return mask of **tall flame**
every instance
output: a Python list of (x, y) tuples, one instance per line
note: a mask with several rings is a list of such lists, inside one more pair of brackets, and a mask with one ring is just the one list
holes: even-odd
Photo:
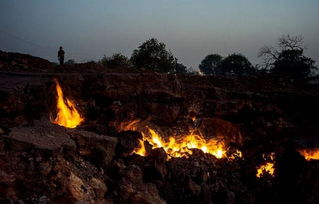
[(304, 156), (305, 159), (309, 161), (310, 160), (319, 160), (319, 148), (316, 148), (312, 149), (302, 149), (298, 150), (299, 153)]
[[(199, 149), (205, 153), (213, 155), (217, 158), (223, 158), (227, 157), (226, 152), (225, 144), (215, 139), (211, 139), (207, 140), (201, 136), (192, 134), (176, 139), (173, 137), (169, 137), (167, 142), (154, 130), (146, 126), (147, 132), (141, 132), (143, 138), (139, 142), (139, 146), (132, 152), (142, 156), (146, 156), (146, 151), (144, 141), (146, 141), (151, 144), (153, 149), (158, 148), (163, 148), (167, 154), (169, 159), (173, 157), (188, 157), (193, 154), (193, 149)], [(235, 157), (241, 157), (241, 152), (237, 150)]]
[(268, 160), (268, 159), (271, 161), (268, 161), (261, 165), (257, 167), (257, 172), (256, 177), (259, 178), (260, 178), (266, 174), (268, 174), (273, 177), (274, 177), (275, 168), (274, 165), (274, 159), (275, 155), (274, 153), (270, 153), (268, 156), (264, 155), (263, 156), (264, 160)]
[(65, 97), (64, 97), (62, 89), (59, 83), (55, 78), (54, 80), (56, 84), (57, 98), (57, 115), (55, 119), (51, 119), (51, 122), (55, 124), (69, 128), (73, 128), (77, 127), (80, 123), (84, 121), (84, 120), (81, 116), (76, 108), (75, 103), (69, 99)]

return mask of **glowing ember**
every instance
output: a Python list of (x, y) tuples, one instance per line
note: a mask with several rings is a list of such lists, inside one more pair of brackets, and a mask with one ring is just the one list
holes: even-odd
[(51, 119), (51, 122), (55, 124), (69, 128), (73, 128), (77, 127), (80, 123), (84, 121), (84, 120), (79, 113), (76, 108), (74, 102), (65, 97), (64, 97), (62, 89), (60, 85), (56, 79), (54, 79), (55, 83), (56, 83), (57, 99), (57, 115), (55, 119)]
[(314, 148), (316, 149), (304, 149), (298, 150), (299, 153), (303, 156), (304, 156), (305, 159), (309, 161), (310, 160), (319, 160), (319, 148)]
[[(169, 137), (167, 142), (156, 132), (152, 129), (147, 127), (147, 132), (141, 132), (143, 139), (139, 141), (140, 143), (139, 147), (138, 147), (132, 152), (142, 156), (146, 156), (146, 152), (144, 144), (144, 140), (151, 144), (153, 149), (158, 148), (163, 148), (167, 154), (169, 159), (172, 157), (188, 157), (193, 154), (192, 149), (199, 149), (206, 153), (213, 155), (217, 158), (224, 158), (227, 156), (225, 146), (223, 142), (218, 141), (215, 139), (206, 140), (202, 137), (198, 135), (191, 134), (184, 137), (179, 138), (175, 139), (174, 137)], [(233, 158), (237, 157), (241, 157), (241, 152), (237, 151)]]
[(139, 120), (134, 120), (130, 122), (121, 122), (120, 126), (116, 128), (120, 131), (136, 131), (137, 127), (137, 124), (141, 121)]
[(257, 178), (260, 178), (266, 174), (268, 174), (272, 176), (273, 178), (274, 176), (274, 170), (275, 172), (274, 164), (273, 159), (274, 161), (274, 153), (271, 153), (268, 157), (268, 159), (264, 154), (263, 156), (264, 160), (270, 159), (268, 160), (271, 160), (257, 167), (257, 175), (256, 173)]

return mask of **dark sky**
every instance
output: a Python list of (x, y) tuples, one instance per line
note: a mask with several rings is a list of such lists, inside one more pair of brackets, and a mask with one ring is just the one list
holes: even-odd
[(65, 48), (67, 60), (71, 58), (79, 62), (100, 59), (104, 54), (108, 56), (120, 52), (127, 56), (131, 55), (132, 51), (149, 38), (154, 37), (165, 43), (182, 64), (196, 68), (202, 59), (207, 55), (213, 53), (218, 53), (226, 56), (234, 52), (240, 52), (247, 56), (254, 64), (262, 61), (257, 58), (259, 48), (265, 45), (274, 45), (279, 37), (283, 34), (304, 35), (307, 48), (306, 54), (319, 62), (319, 0), (156, 0), (21, 0), (0, 0), (0, 50), (26, 53), (42, 57), (57, 62), (57, 49), (61, 45)]

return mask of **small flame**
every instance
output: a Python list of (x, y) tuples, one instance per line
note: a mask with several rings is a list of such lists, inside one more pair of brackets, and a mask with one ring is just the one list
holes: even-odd
[(146, 151), (145, 147), (144, 142), (143, 140), (139, 140), (139, 147), (135, 149), (134, 149), (133, 153), (134, 153), (141, 156), (146, 156)]
[(268, 156), (268, 158), (264, 153), (263, 156), (264, 160), (268, 160), (268, 159), (271, 161), (268, 161), (261, 165), (257, 167), (257, 172), (256, 177), (259, 178), (260, 178), (266, 174), (268, 174), (273, 177), (274, 177), (274, 170), (275, 172), (274, 161), (275, 155), (274, 153), (270, 153)]
[(242, 158), (242, 152), (238, 150), (237, 150), (232, 154), (231, 154), (229, 158), (232, 159), (238, 158)]
[(84, 120), (81, 116), (77, 110), (74, 102), (65, 97), (64, 97), (62, 89), (60, 85), (56, 79), (54, 79), (55, 83), (56, 83), (57, 99), (57, 115), (55, 119), (51, 119), (51, 122), (55, 124), (69, 128), (73, 128), (77, 127), (80, 123), (84, 121)]
[(299, 153), (303, 156), (304, 156), (305, 159), (309, 161), (312, 160), (319, 160), (319, 148), (315, 148), (313, 149), (302, 149), (298, 150)]
[(262, 176), (266, 173), (267, 173), (272, 176), (274, 176), (274, 163), (272, 162), (266, 162), (265, 164), (261, 165), (257, 168), (257, 175), (256, 173), (257, 178), (263, 177)]
[[(132, 152), (142, 156), (146, 156), (146, 151), (144, 141), (146, 141), (151, 144), (153, 149), (158, 148), (163, 148), (167, 154), (169, 159), (173, 157), (185, 157), (187, 158), (194, 153), (193, 152), (192, 149), (199, 149), (205, 153), (213, 155), (219, 159), (227, 157), (224, 143), (219, 141), (215, 139), (206, 140), (201, 136), (192, 134), (176, 139), (173, 137), (169, 137), (167, 142), (154, 130), (146, 126), (147, 132), (141, 132), (143, 139), (138, 142), (140, 142), (139, 146)], [(241, 151), (237, 150), (236, 154), (228, 158), (242, 157)]]

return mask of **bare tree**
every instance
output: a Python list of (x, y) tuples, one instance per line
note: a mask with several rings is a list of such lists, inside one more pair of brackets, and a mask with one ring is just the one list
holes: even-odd
[(303, 50), (307, 48), (304, 45), (304, 37), (300, 35), (296, 36), (290, 36), (288, 33), (287, 35), (283, 35), (278, 41), (278, 44), (282, 51), (283, 50)]
[(315, 65), (315, 61), (308, 57), (304, 56), (304, 49), (307, 49), (304, 45), (304, 41), (302, 36), (296, 36), (284, 35), (279, 39), (276, 47), (271, 47), (267, 46), (260, 49), (259, 56), (264, 58), (263, 70), (267, 70), (271, 73), (288, 76), (292, 77), (296, 79), (303, 79), (307, 77), (312, 73), (313, 73), (318, 69)]
[(270, 69), (275, 62), (278, 58), (280, 52), (276, 49), (273, 47), (267, 46), (265, 46), (260, 49), (258, 57), (263, 57), (264, 59), (263, 65), (261, 67), (264, 69)]
[(263, 57), (264, 59), (264, 63), (263, 67), (267, 69), (270, 69), (274, 64), (277, 59), (278, 61), (279, 56), (283, 51), (288, 50), (297, 50), (302, 51), (307, 48), (304, 45), (304, 40), (303, 36), (300, 35), (296, 36), (292, 36), (288, 34), (286, 35), (282, 35), (278, 40), (277, 45), (276, 47), (266, 46), (265, 46), (260, 49), (258, 57)]

